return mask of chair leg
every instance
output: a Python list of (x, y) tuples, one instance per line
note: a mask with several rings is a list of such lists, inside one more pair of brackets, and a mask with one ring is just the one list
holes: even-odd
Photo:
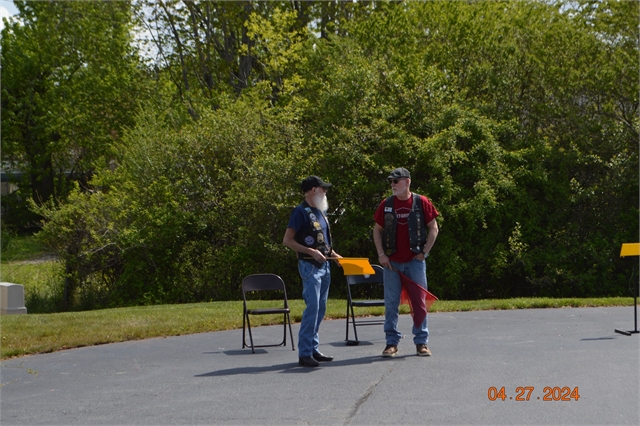
[(247, 315), (246, 319), (247, 321), (247, 326), (249, 334), (252, 352), (253, 353), (255, 353), (254, 343), (253, 342), (251, 329), (249, 316)]
[(287, 344), (286, 341), (286, 330), (287, 332), (286, 317), (288, 316), (285, 314), (287, 313), (283, 314), (283, 345), (285, 348)]
[(358, 331), (356, 328), (356, 318), (352, 309), (351, 314), (351, 322), (353, 325), (353, 334), (356, 339), (356, 342), (359, 342), (358, 337)]
[(349, 301), (347, 301), (346, 316), (346, 334), (345, 341), (347, 341), (349, 340), (348, 335), (349, 337)]
[(295, 346), (292, 331), (291, 326), (290, 315), (288, 314), (286, 314), (288, 324), (289, 328), (290, 335), (292, 347), (292, 350), (295, 351)]
[(243, 327), (242, 342), (242, 346), (243, 350), (247, 345), (246, 344), (246, 336), (245, 332), (246, 322), (246, 309), (244, 309), (243, 312)]
[[(253, 340), (251, 327), (249, 315), (245, 314), (243, 317), (243, 334), (242, 338), (243, 344), (242, 348), (249, 347), (252, 349), (252, 353), (255, 353), (255, 348)], [(268, 346), (287, 346), (286, 337), (287, 326), (288, 324), (290, 338), (291, 340), (292, 350), (295, 351), (295, 346), (291, 323), (290, 316), (289, 314), (284, 314), (283, 323), (283, 342), (278, 345), (265, 345)], [(245, 330), (248, 330), (250, 340), (250, 344), (246, 344), (246, 337)]]
[(357, 334), (356, 323), (354, 311), (353, 306), (351, 306), (351, 314), (353, 329), (355, 338), (355, 342), (359, 342)]

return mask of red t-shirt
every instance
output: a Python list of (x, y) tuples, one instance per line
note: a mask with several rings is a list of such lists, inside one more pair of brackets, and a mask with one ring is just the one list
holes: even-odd
[[(396, 240), (396, 252), (390, 256), (390, 260), (403, 263), (410, 261), (417, 255), (411, 251), (408, 226), (408, 219), (413, 203), (413, 195), (407, 199), (403, 201), (394, 196), (393, 204), (397, 219)], [(424, 217), (425, 226), (439, 215), (436, 209), (427, 197), (420, 195)], [(375, 222), (384, 228), (385, 200), (378, 206), (374, 216)]]

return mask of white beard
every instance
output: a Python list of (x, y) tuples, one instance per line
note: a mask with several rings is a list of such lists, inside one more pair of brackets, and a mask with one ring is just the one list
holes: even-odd
[(329, 207), (327, 197), (326, 198), (326, 193), (322, 194), (318, 194), (313, 198), (314, 206), (318, 209), (323, 212), (327, 211)]

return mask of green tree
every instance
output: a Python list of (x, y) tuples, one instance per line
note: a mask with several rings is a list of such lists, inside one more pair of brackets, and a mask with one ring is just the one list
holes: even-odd
[[(440, 234), (429, 263), (430, 288), (442, 298), (620, 295), (627, 291), (628, 267), (617, 256), (620, 244), (638, 238), (638, 95), (637, 66), (637, 30), (628, 15), (638, 10), (623, 2), (503, 2), (313, 2), (244, 2), (231, 5), (224, 2), (168, 2), (157, 5), (155, 22), (163, 58), (156, 72), (158, 96), (144, 106), (118, 148), (117, 168), (96, 173), (94, 193), (74, 193), (68, 204), (42, 212), (49, 219), (41, 234), (65, 256), (70, 289), (81, 299), (100, 294), (92, 306), (237, 298), (241, 277), (252, 272), (275, 272), (284, 277), (295, 298), (300, 286), (292, 254), (280, 245), (290, 210), (300, 201), (299, 180), (316, 173), (336, 185), (329, 193), (330, 213), (338, 253), (376, 259), (371, 233), (374, 209), (390, 193), (385, 178), (390, 169), (403, 165), (412, 170), (414, 190), (431, 198), (440, 212)], [(341, 296), (341, 286), (335, 285), (331, 296)], [(215, 85), (206, 84), (209, 70)]]
[[(463, 253), (443, 260), (433, 273), (436, 283), (449, 283), (443, 290), (459, 297), (573, 293), (577, 295), (620, 291), (622, 280), (602, 286), (603, 277), (620, 276), (622, 264), (613, 257), (622, 239), (636, 239), (638, 227), (637, 127), (629, 113), (637, 109), (637, 82), (625, 77), (637, 75), (637, 61), (625, 61), (637, 53), (625, 13), (601, 13), (618, 24), (606, 25), (610, 35), (606, 41), (598, 30), (565, 12), (566, 4), (550, 5), (538, 2), (429, 2), (385, 5), (364, 20), (351, 23), (350, 36), (329, 38), (329, 43), (319, 45), (324, 57), (312, 63), (311, 82), (309, 118), (320, 117), (310, 127), (311, 135), (321, 135), (322, 148), (329, 172), (354, 157), (372, 159), (364, 152), (379, 152), (384, 160), (377, 164), (381, 171), (393, 164), (411, 166), (428, 181), (424, 192), (442, 201), (442, 231), (438, 244)], [(370, 170), (346, 167), (370, 183)], [(430, 148), (443, 139), (451, 141), (439, 150)], [(344, 197), (352, 196), (356, 188), (346, 187)], [(333, 152), (342, 142), (347, 146), (336, 156)], [(450, 222), (465, 211), (465, 221)], [(632, 67), (622, 76), (621, 66)], [(628, 4), (625, 12), (636, 13)]]
[(319, 37), (326, 38), (333, 34), (346, 35), (349, 21), (358, 17), (367, 16), (374, 8), (376, 2), (366, 1), (353, 2), (349, 1), (332, 2), (322, 1), (213, 1), (145, 0), (140, 14), (148, 35), (146, 42), (153, 46), (155, 57), (151, 59), (155, 67), (163, 73), (167, 73), (174, 86), (176, 98), (187, 104), (192, 117), (197, 118), (200, 110), (209, 107), (218, 107), (218, 96), (230, 93), (238, 95), (246, 89), (265, 82), (271, 89), (271, 97), (275, 100), (280, 96), (283, 89), (283, 79), (296, 83), (295, 65), (299, 59), (299, 46), (302, 40)]
[(22, 189), (25, 195), (41, 203), (50, 199), (63, 200), (71, 187), (71, 180), (79, 181), (85, 188), (94, 170), (104, 168), (111, 157), (111, 145), (121, 139), (123, 127), (133, 124), (133, 110), (144, 91), (137, 57), (131, 45), (131, 2), (35, 2), (15, 1), (20, 14), (2, 30), (2, 159), (28, 174), (29, 178)]
[(288, 166), (282, 157), (286, 139), (293, 143), (297, 136), (268, 111), (266, 102), (255, 98), (224, 103), (215, 111), (204, 111), (199, 121), (172, 126), (166, 116), (169, 112), (147, 108), (137, 117), (138, 124), (126, 134), (118, 156), (119, 165), (114, 171), (103, 170), (92, 180), (97, 190), (91, 193), (73, 192), (68, 202), (57, 208), (42, 208), (38, 211), (48, 219), (40, 235), (46, 243), (61, 255), (66, 265), (68, 295), (71, 307), (90, 308), (147, 303), (181, 303), (208, 300), (227, 300), (239, 297), (239, 282), (243, 276), (256, 271), (272, 271), (287, 276), (278, 267), (289, 254), (280, 243), (290, 209), (287, 200)]

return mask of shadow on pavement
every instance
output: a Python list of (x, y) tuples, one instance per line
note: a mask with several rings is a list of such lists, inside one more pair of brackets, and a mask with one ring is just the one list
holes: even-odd
[[(371, 356), (342, 360), (336, 360), (329, 362), (322, 362), (318, 368), (299, 367), (297, 362), (272, 365), (270, 366), (240, 367), (215, 371), (193, 376), (196, 377), (213, 377), (252, 374), (260, 374), (276, 372), (285, 373), (307, 373), (315, 371), (322, 368), (330, 368), (369, 364), (376, 362), (387, 362), (391, 360), (398, 360), (406, 358), (410, 356), (415, 358), (415, 355), (398, 355), (392, 358), (384, 358), (380, 356)], [(225, 351), (225, 353), (232, 352), (240, 352), (238, 351)]]

